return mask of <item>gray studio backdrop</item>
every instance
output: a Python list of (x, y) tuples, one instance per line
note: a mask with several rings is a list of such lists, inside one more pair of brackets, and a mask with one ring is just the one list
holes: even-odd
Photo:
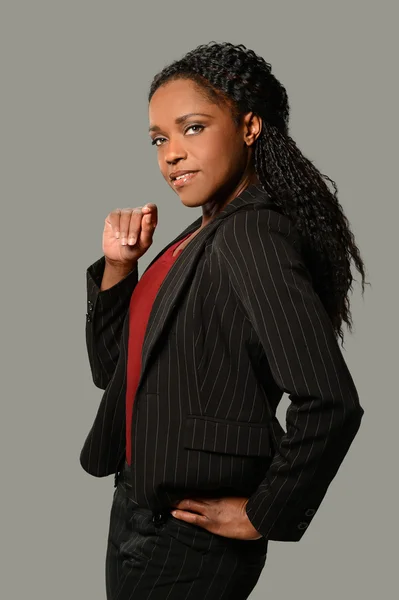
[[(86, 302), (85, 269), (100, 256), (103, 222), (110, 209), (156, 202), (159, 209), (159, 222), (153, 246), (140, 261), (140, 274), (162, 247), (200, 214), (199, 209), (186, 209), (158, 173), (155, 148), (149, 144), (146, 94), (153, 75), (167, 63), (200, 43), (216, 40), (243, 43), (264, 56), (287, 89), (291, 104), (291, 134), (305, 154), (338, 184), (339, 194), (363, 255), (371, 284), (362, 301), (360, 283), (355, 284), (353, 296), (354, 335), (347, 335), (345, 357), (358, 388), (365, 414), (360, 432), (307, 533), (299, 543), (270, 543), (266, 567), (251, 598), (314, 600), (392, 598), (396, 587), (397, 523), (397, 372), (397, 173), (398, 105), (394, 2), (329, 1), (274, 2), (195, 2), (3, 1), (0, 6), (2, 279), (1, 284), (1, 557), (0, 598), (6, 600), (105, 600), (104, 560), (114, 479), (95, 479), (81, 470), (78, 455), (103, 393), (92, 384), (84, 341)], [(278, 415), (284, 419), (286, 398)]]

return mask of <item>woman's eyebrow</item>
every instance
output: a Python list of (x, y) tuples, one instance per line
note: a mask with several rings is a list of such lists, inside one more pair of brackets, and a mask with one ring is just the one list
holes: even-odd
[[(189, 118), (193, 116), (203, 116), (213, 118), (213, 116), (205, 113), (188, 113), (186, 114), (176, 118), (175, 120), (175, 124), (179, 125), (185, 121)], [(149, 132), (156, 131), (160, 131), (161, 129), (158, 125), (153, 125), (149, 127)]]

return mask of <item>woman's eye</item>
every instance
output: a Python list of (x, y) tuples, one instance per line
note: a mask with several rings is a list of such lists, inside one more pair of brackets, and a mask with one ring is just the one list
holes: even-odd
[(166, 138), (162, 138), (158, 137), (159, 138), (154, 138), (156, 139), (152, 140), (151, 144), (157, 146), (158, 146), (157, 142), (161, 140), (163, 140)]
[(204, 129), (204, 126), (200, 125), (196, 124), (198, 125), (193, 125), (189, 126), (186, 130), (186, 132), (191, 129), (195, 128), (199, 128), (200, 131)]
[[(194, 131), (194, 134), (197, 133), (205, 128), (203, 125), (195, 124), (190, 126), (185, 130), (185, 134), (186, 132), (192, 129), (198, 128), (196, 129), (198, 130)], [(162, 142), (167, 138), (160, 137), (158, 137), (154, 139), (151, 141), (152, 146), (153, 145), (158, 147), (162, 144), (158, 144), (158, 142)]]

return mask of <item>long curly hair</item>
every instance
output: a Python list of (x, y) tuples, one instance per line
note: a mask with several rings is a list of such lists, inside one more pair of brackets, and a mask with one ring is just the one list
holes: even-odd
[[(280, 212), (289, 217), (301, 236), (303, 258), (312, 278), (314, 288), (321, 300), (332, 323), (336, 336), (344, 342), (342, 325), (344, 321), (351, 332), (353, 324), (350, 308), (349, 293), (353, 284), (351, 260), (362, 276), (362, 296), (365, 284), (365, 268), (348, 221), (338, 200), (336, 183), (319, 171), (309, 159), (304, 156), (288, 133), (289, 103), (286, 90), (271, 72), (271, 65), (253, 51), (240, 44), (212, 42), (197, 47), (164, 68), (154, 77), (149, 90), (148, 103), (159, 87), (169, 81), (179, 79), (189, 79), (196, 83), (209, 100), (219, 105), (224, 104), (231, 112), (234, 122), (238, 127), (244, 114), (251, 111), (262, 119), (262, 130), (254, 145), (253, 156), (253, 165), (260, 183)], [(330, 182), (334, 190), (330, 191), (326, 181)]]

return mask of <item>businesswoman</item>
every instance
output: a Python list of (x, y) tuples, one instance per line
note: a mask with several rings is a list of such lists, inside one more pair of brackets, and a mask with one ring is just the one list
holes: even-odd
[[(94, 383), (105, 392), (79, 458), (84, 469), (96, 477), (116, 474), (106, 561), (107, 599), (118, 600), (245, 599), (254, 587), (265, 564), (269, 540), (299, 541), (306, 531), (360, 426), (363, 410), (339, 345), (345, 324), (351, 330), (349, 292), (352, 286), (351, 262), (361, 274), (364, 292), (364, 265), (337, 196), (337, 187), (302, 154), (288, 132), (289, 107), (286, 91), (272, 73), (270, 65), (245, 46), (214, 42), (200, 46), (163, 69), (153, 80), (149, 94), (149, 133), (162, 175), (185, 208), (201, 207), (203, 214), (177, 236), (154, 259), (138, 280), (138, 261), (151, 245), (158, 222), (157, 204), (151, 202), (124, 210), (114, 209), (105, 220), (102, 257), (87, 269), (88, 303), (86, 340)], [(284, 430), (276, 418), (276, 409), (285, 391), (290, 399)]]

